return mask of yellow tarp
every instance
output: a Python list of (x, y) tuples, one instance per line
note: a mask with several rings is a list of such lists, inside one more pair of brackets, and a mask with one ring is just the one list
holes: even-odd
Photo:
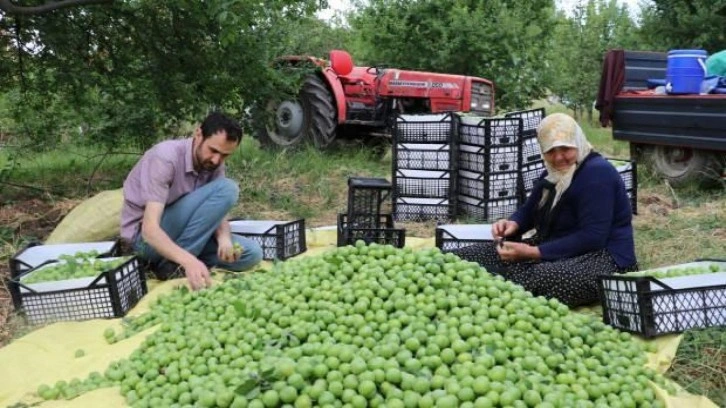
[[(118, 332), (121, 327), (120, 319), (107, 320), (103, 319), (78, 322), (67, 322), (57, 323), (44, 327), (16, 340), (0, 350), (0, 406), (4, 407), (19, 402), (33, 403), (38, 401), (35, 391), (40, 384), (53, 384), (60, 380), (70, 381), (74, 378), (83, 379), (96, 370), (102, 374), (110, 362), (127, 356), (138, 347), (145, 337), (157, 328), (153, 327), (134, 336), (111, 345), (107, 344), (103, 335), (105, 329), (111, 327)], [(103, 407), (126, 406), (118, 387), (109, 387), (84, 394), (70, 401), (61, 400), (40, 403), (41, 407)], [(652, 340), (657, 345), (658, 351), (650, 355), (649, 365), (663, 373), (668, 369), (675, 355), (681, 336), (671, 335)], [(717, 408), (715, 404), (705, 397), (692, 395), (680, 390), (677, 396), (668, 395), (658, 388), (657, 393), (670, 408)], [(138, 315), (147, 311), (152, 300), (182, 284), (183, 280), (161, 282), (149, 281), (149, 292), (128, 315)], [(307, 234), (308, 251), (303, 256), (318, 254), (334, 246), (336, 231), (332, 230), (315, 231), (309, 230)], [(434, 239), (407, 238), (407, 246), (416, 248), (434, 246)], [(74, 352), (79, 349), (85, 350), (85, 356), (76, 359)], [(598, 313), (597, 308), (591, 308), (580, 312)]]

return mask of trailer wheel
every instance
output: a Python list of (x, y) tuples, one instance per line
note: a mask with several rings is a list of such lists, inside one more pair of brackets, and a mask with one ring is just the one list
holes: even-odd
[(683, 147), (677, 147), (657, 145), (653, 150), (652, 156), (653, 160), (653, 164), (657, 172), (675, 186), (684, 186), (692, 183), (696, 183), (702, 185), (712, 185), (717, 183), (720, 178), (723, 167), (723, 160), (721, 156), (711, 152)]

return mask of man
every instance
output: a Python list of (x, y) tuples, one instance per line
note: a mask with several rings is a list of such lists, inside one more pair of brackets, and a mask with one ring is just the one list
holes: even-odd
[(140, 258), (149, 261), (157, 277), (162, 280), (186, 276), (192, 289), (196, 290), (211, 285), (209, 268), (215, 266), (234, 271), (246, 270), (259, 263), (262, 257), (262, 250), (256, 242), (231, 234), (227, 214), (236, 203), (239, 193), (237, 184), (225, 177), (224, 161), (239, 147), (242, 136), (241, 128), (237, 122), (216, 111), (207, 116), (191, 138), (161, 142), (146, 152), (127, 177), (123, 187), (124, 201), (121, 217), (121, 237), (129, 243)]

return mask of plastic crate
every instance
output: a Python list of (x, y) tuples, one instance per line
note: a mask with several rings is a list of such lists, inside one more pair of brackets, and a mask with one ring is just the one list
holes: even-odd
[(466, 217), (479, 222), (494, 222), (500, 219), (507, 218), (513, 214), (517, 209), (519, 205), (519, 201), (517, 198), (493, 200), (478, 199), (460, 195), (457, 199), (457, 215)]
[(481, 244), (494, 241), (491, 231), (492, 224), (450, 224), (446, 225), (439, 225), (435, 231), (435, 245), (443, 252), (449, 252), (461, 248), (477, 244)]
[(446, 144), (401, 144), (395, 143), (393, 146), (393, 165), (394, 169), (428, 170), (443, 171), (449, 171), (453, 170), (452, 149), (450, 145)]
[(443, 171), (405, 170), (396, 170), (394, 173), (394, 189), (396, 196), (400, 196), (426, 198), (449, 198), (452, 193), (452, 180), (451, 176), (452, 172)]
[(293, 221), (251, 220), (234, 220), (230, 221), (231, 232), (236, 235), (251, 239), (257, 242), (261, 245), (263, 252), (263, 259), (268, 260), (284, 260), (307, 251), (304, 218)]
[(435, 220), (438, 221), (450, 221), (454, 218), (455, 212), (455, 205), (452, 200), (446, 199), (419, 198), (413, 197), (395, 197), (393, 204), (393, 216), (396, 221), (409, 221), (418, 222)]
[(509, 146), (488, 148), (481, 146), (462, 144), (458, 148), (458, 169), (481, 173), (486, 172), (495, 172), (514, 171), (519, 168), (519, 158), (520, 152), (518, 148)]
[[(664, 334), (679, 333), (689, 329), (726, 326), (726, 272), (661, 279), (644, 276), (637, 277), (625, 276), (601, 276), (599, 280), (599, 288), (603, 311), (603, 322), (621, 330), (639, 334), (649, 338)], [(694, 266), (705, 263), (710, 264), (714, 261), (705, 261), (678, 265), (678, 267)], [(720, 261), (722, 268), (726, 268), (726, 262)]]
[(348, 179), (348, 207), (347, 212), (349, 219), (356, 219), (378, 214), (384, 211), (384, 204), (389, 200), (392, 189), (391, 183), (387, 179), (379, 178), (352, 177)]
[(536, 136), (528, 137), (525, 136), (523, 139), (522, 148), (522, 164), (524, 165), (535, 162), (543, 160), (540, 147)]
[(58, 321), (81, 320), (100, 318), (115, 318), (124, 316), (148, 291), (145, 276), (136, 257), (130, 257), (126, 262), (114, 269), (109, 270), (92, 277), (25, 284), (22, 279), (34, 273), (57, 263), (58, 262), (48, 262), (9, 280), (10, 290), (16, 310), (25, 316), (29, 324), (40, 324)]
[(104, 241), (100, 242), (54, 244), (30, 243), (11, 257), (9, 261), (9, 265), (11, 277), (15, 277), (32, 269), (51, 261), (57, 261), (61, 255), (67, 255), (71, 256), (78, 252), (84, 252), (97, 251), (100, 257), (106, 257), (119, 256), (121, 249), (118, 241)]
[(378, 216), (378, 224), (380, 227), (374, 228), (358, 227), (348, 224), (347, 214), (338, 214), (337, 246), (354, 245), (357, 240), (364, 240), (367, 244), (374, 243), (391, 245), (395, 247), (401, 248), (405, 246), (405, 229), (398, 229), (394, 228), (393, 218), (391, 214), (382, 214)]
[(518, 118), (512, 118), (508, 119), (500, 118), (497, 119), (491, 118), (467, 117), (465, 116), (460, 118), (457, 130), (457, 142), (476, 146), (495, 147), (513, 146), (520, 148), (522, 140), (522, 120)]
[(522, 180), (521, 182), (522, 190), (522, 201), (525, 201), (530, 194), (534, 186), (534, 183), (538, 180), (542, 173), (545, 169), (545, 165), (543, 160), (539, 160), (528, 164), (523, 165), (521, 172), (520, 172)]
[(634, 160), (614, 158), (606, 158), (617, 170), (624, 182), (628, 196), (631, 202), (631, 206), (633, 214), (637, 214), (637, 164)]
[(519, 199), (519, 182), (520, 176), (519, 171), (515, 171), (495, 173), (479, 173), (467, 171), (459, 171), (457, 179), (457, 194), (479, 199), (493, 200), (510, 198)]
[(536, 134), (536, 131), (545, 116), (545, 108), (536, 108), (536, 109), (517, 111), (506, 113), (504, 117), (511, 118), (521, 118), (523, 122), (523, 132), (526, 134)]
[(398, 115), (395, 120), (393, 128), (393, 143), (423, 143), (446, 144), (453, 142), (454, 128), (454, 116), (450, 113), (442, 114), (404, 115)]

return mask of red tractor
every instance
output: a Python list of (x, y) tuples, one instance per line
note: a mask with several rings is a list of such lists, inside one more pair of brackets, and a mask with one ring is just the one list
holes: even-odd
[(280, 60), (287, 64), (311, 63), (319, 68), (317, 73), (307, 76), (297, 98), (276, 103), (269, 103), (266, 109), (269, 117), (263, 122), (258, 122), (256, 135), (262, 144), (267, 146), (290, 147), (309, 141), (321, 149), (328, 147), (342, 131), (357, 129), (369, 134), (387, 134), (395, 114), (437, 113), (446, 112), (471, 112), (481, 116), (492, 116), (494, 109), (494, 88), (492, 82), (483, 78), (376, 67), (355, 67), (349, 53), (341, 50), (332, 50), (328, 61), (312, 57), (285, 57)]

